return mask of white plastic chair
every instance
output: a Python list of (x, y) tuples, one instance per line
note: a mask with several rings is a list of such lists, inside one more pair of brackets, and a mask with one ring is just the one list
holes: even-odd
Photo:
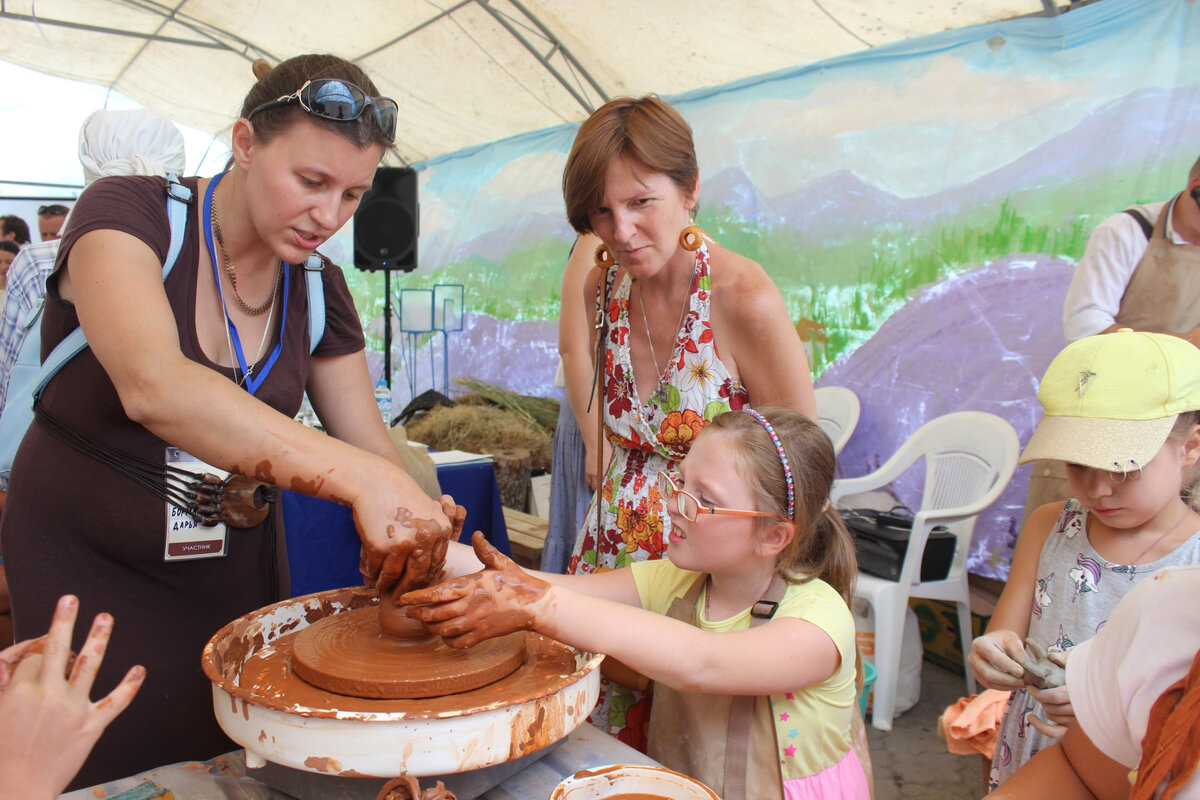
[[(973, 639), (966, 564), (977, 515), (991, 505), (1007, 485), (1017, 464), (1019, 445), (1017, 434), (1007, 421), (988, 412), (962, 411), (941, 416), (920, 427), (874, 474), (835, 481), (831, 493), (832, 503), (847, 495), (871, 491), (891, 483), (924, 456), (925, 480), (921, 504), (915, 515), (912, 532), (898, 582), (859, 572), (854, 594), (870, 603), (874, 614), (874, 664), (878, 673), (874, 688), (872, 725), (879, 730), (891, 731), (905, 614), (910, 596), (953, 602), (956, 606), (964, 665)], [(920, 567), (929, 532), (936, 525), (946, 526), (957, 538), (952, 564), (945, 580), (920, 582)], [(969, 696), (975, 692), (975, 682), (969, 667), (964, 666)]]
[(860, 415), (860, 403), (856, 394), (848, 388), (837, 386), (825, 386), (814, 389), (818, 415), (818, 425), (829, 437), (833, 443), (835, 454), (840, 454), (857, 425)]

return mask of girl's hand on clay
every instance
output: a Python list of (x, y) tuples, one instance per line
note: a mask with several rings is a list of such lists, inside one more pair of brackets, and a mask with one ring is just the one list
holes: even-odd
[(451, 521), (447, 528), (436, 527), (429, 521), (420, 521), (407, 536), (394, 540), (386, 550), (379, 550), (364, 541), (360, 561), (360, 570), (367, 585), (376, 589), (381, 596), (390, 592), (395, 599), (405, 592), (429, 586), (442, 579), (444, 563), (449, 541), (458, 539), (464, 524), (466, 512), (462, 506), (456, 506), (449, 496), (444, 495), (440, 500), (441, 512)]
[(408, 615), (424, 622), (430, 631), (440, 636), (451, 646), (464, 648), (486, 639), (534, 627), (537, 621), (538, 604), (550, 588), (549, 584), (528, 574), (488, 543), (481, 532), (476, 531), (471, 541), (476, 555), (485, 566), (484, 570), (460, 577), (431, 588), (404, 594), (397, 602), (408, 607)]
[[(65, 789), (106, 727), (129, 705), (145, 678), (145, 668), (135, 665), (109, 695), (94, 704), (88, 697), (112, 632), (113, 620), (108, 614), (97, 615), (80, 654), (67, 675), (71, 637), (78, 610), (78, 600), (71, 595), (60, 598), (41, 654), (22, 643), (24, 655), (11, 671), (11, 677), (0, 696), (0, 776), (0, 798), (55, 798)], [(7, 661), (16, 648), (11, 648), (0, 654)]]
[[(1045, 719), (1060, 729), (1056, 735), (1043, 730), (1042, 726), (1036, 726), (1042, 732), (1059, 739), (1065, 734), (1066, 727), (1075, 724), (1075, 716), (1066, 685), (1052, 688), (1041, 689), (1028, 685), (1029, 694), (1043, 706)], [(1065, 668), (1066, 660), (1069, 651), (1048, 653), (1047, 658), (1059, 666)], [(1036, 718), (1030, 716), (1031, 721)]]
[(987, 688), (1002, 690), (1016, 690), (1025, 687), (1023, 662), (1027, 658), (1022, 640), (1013, 630), (999, 630), (984, 634), (973, 641), (968, 659), (971, 668), (977, 680)]

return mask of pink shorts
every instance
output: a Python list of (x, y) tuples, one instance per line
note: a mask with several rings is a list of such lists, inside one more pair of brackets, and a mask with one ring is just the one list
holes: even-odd
[(854, 750), (852, 748), (838, 763), (814, 775), (784, 781), (783, 790), (785, 800), (869, 800), (870, 794), (864, 771)]

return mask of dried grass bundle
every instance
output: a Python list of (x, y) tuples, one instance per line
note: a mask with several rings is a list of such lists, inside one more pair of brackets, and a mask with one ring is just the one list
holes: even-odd
[[(519, 394), (493, 385), (473, 377), (455, 379), (456, 383), (468, 389), (486, 401), (517, 414), (531, 423), (545, 429), (552, 434), (557, 424), (560, 402), (554, 399)], [(476, 402), (474, 397), (468, 396), (459, 398), (457, 402)]]
[(549, 469), (552, 453), (552, 438), (549, 432), (513, 411), (491, 405), (459, 403), (452, 407), (438, 406), (417, 416), (404, 427), (409, 440), (422, 442), (437, 450), (460, 450), (479, 453), (493, 453), (524, 449), (530, 453), (533, 469)]

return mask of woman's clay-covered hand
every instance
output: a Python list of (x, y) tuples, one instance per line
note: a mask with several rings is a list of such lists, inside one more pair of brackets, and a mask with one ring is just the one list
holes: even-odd
[(455, 505), (450, 496), (443, 496), (440, 501), (442, 513), (451, 521), (448, 527), (441, 527), (428, 520), (412, 520), (411, 516), (405, 517), (413, 523), (400, 535), (393, 536), (385, 550), (378, 549), (364, 540), (360, 561), (360, 569), (367, 585), (376, 589), (381, 596), (390, 592), (396, 599), (405, 592), (427, 587), (442, 579), (446, 553), (449, 541), (458, 539), (465, 521), (465, 508)]
[[(132, 667), (118, 686), (104, 698), (94, 703), (88, 697), (111, 635), (113, 620), (108, 614), (97, 615), (83, 647), (67, 675), (70, 641), (78, 610), (78, 600), (70, 595), (60, 598), (48, 633), (43, 639), (24, 642), (0, 653), (0, 776), (0, 800), (38, 800), (58, 797), (74, 776), (105, 729), (130, 703), (144, 681), (145, 671), (141, 666)], [(42, 642), (39, 654), (34, 642)]]
[(1027, 658), (1023, 641), (1013, 630), (999, 630), (986, 633), (973, 641), (968, 659), (971, 668), (977, 680), (986, 687), (999, 690), (1016, 690), (1025, 687), (1023, 663)]
[(454, 502), (446, 495), (435, 501), (421, 490), (404, 472), (398, 484), (387, 471), (381, 471), (372, 485), (363, 487), (357, 496), (350, 502), (355, 526), (365, 550), (363, 560), (364, 566), (369, 559), (372, 563), (384, 560), (388, 555), (401, 555), (415, 545), (417, 531), (436, 531), (447, 534), (451, 531), (450, 509), (454, 508)]
[(430, 631), (440, 636), (452, 647), (468, 647), (486, 639), (535, 627), (538, 604), (549, 588), (549, 584), (525, 572), (486, 541), (482, 533), (477, 531), (473, 535), (472, 544), (476, 555), (485, 566), (484, 570), (453, 579), (434, 587), (404, 594), (398, 602), (407, 607), (408, 615), (424, 622)]

